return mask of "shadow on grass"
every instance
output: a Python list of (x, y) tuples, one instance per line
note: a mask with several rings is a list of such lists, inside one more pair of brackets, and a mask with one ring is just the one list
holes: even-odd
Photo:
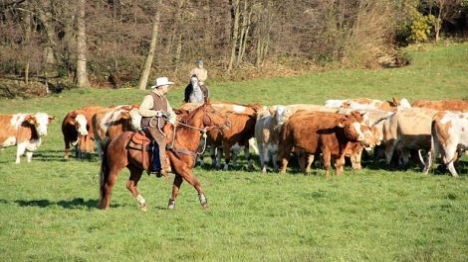
[[(19, 206), (24, 207), (36, 207), (45, 208), (56, 205), (59, 206), (63, 207), (65, 209), (80, 209), (84, 208), (93, 209), (97, 208), (98, 201), (93, 199), (85, 200), (82, 198), (75, 198), (75, 199), (68, 201), (63, 200), (56, 202), (50, 201), (46, 199), (36, 200), (31, 200), (27, 201), (23, 200), (19, 200), (15, 201)], [(117, 204), (117, 205), (113, 204), (115, 205), (111, 205), (111, 208), (117, 207), (121, 206)]]

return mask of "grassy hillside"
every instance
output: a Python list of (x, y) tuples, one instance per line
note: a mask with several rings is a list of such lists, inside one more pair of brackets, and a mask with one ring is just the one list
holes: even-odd
[[(49, 135), (35, 154), (31, 163), (14, 164), (16, 148), (0, 150), (0, 261), (468, 261), (468, 229), (468, 187), (466, 157), (458, 180), (447, 175), (422, 175), (416, 167), (405, 171), (390, 171), (380, 167), (368, 167), (360, 171), (353, 171), (347, 168), (343, 176), (324, 179), (322, 170), (315, 170), (311, 175), (246, 172), (241, 169), (227, 172), (195, 168), (194, 172), (204, 187), (210, 206), (208, 211), (201, 210), (195, 190), (184, 182), (174, 212), (166, 209), (173, 179), (158, 179), (144, 175), (139, 186), (149, 205), (148, 213), (142, 212), (124, 186), (129, 173), (124, 170), (115, 186), (110, 211), (97, 210), (99, 162), (96, 155), (86, 160), (63, 160), (64, 147), (60, 130), (60, 124), (67, 111), (87, 105), (137, 104), (148, 91), (129, 89), (112, 90), (74, 89), (42, 99), (20, 100), (0, 100), (0, 111), (4, 113), (45, 111), (57, 117), (49, 128)], [(209, 82), (212, 99), (244, 103), (259, 102), (264, 104), (321, 103), (330, 98), (365, 97), (388, 100), (394, 97), (405, 97), (412, 101), (416, 99), (468, 98), (468, 44), (451, 44), (447, 46), (415, 46), (405, 50), (411, 58), (411, 65), (403, 68), (374, 70), (340, 70), (293, 77), (285, 77), (236, 83), (219, 83), (213, 80)], [(169, 95), (172, 106), (177, 107), (182, 101), (185, 83), (177, 83)]]

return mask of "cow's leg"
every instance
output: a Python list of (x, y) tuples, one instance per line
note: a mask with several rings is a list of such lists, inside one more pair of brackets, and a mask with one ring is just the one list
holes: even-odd
[(305, 174), (305, 160), (306, 158), (305, 153), (301, 152), (296, 152), (297, 160), (298, 160), (299, 170)]
[[(264, 147), (263, 146), (259, 146), (259, 151), (260, 155), (262, 172), (265, 173), (267, 172), (268, 162), (269, 164), (270, 158), (270, 151), (268, 146)], [(271, 158), (275, 166), (276, 164), (275, 158)]]
[(332, 159), (331, 153), (328, 149), (324, 148), (323, 147), (322, 152), (323, 164), (325, 172), (325, 177), (329, 177), (330, 173), (331, 163), (331, 157)]
[(350, 158), (352, 166), (353, 169), (356, 170), (362, 169), (362, 165), (361, 162), (362, 158), (362, 154), (364, 149), (363, 147), (359, 147), (356, 151), (351, 154)]
[(266, 173), (266, 166), (264, 166), (264, 160), (265, 158), (264, 153), (265, 155), (264, 151), (268, 151), (263, 147), (265, 146), (261, 143), (256, 143), (258, 144), (259, 156), (260, 167), (263, 173)]
[(226, 171), (229, 170), (229, 165), (231, 158), (231, 150), (230, 150), (232, 146), (231, 144), (224, 142), (223, 143), (223, 147), (225, 162), (224, 170)]
[(396, 145), (398, 142), (397, 140), (393, 140), (386, 143), (385, 148), (386, 165), (389, 167), (391, 166), (392, 159), (395, 151)]
[(210, 155), (212, 162), (212, 168), (214, 169), (218, 169), (217, 164), (216, 158), (217, 148), (215, 145), (211, 145), (210, 150)]
[(253, 165), (251, 160), (250, 149), (249, 144), (247, 143), (244, 148), (244, 153), (247, 163), (247, 167), (249, 171), (252, 171), (253, 169)]
[(129, 168), (130, 170), (130, 176), (127, 182), (126, 187), (131, 193), (133, 196), (138, 202), (142, 211), (147, 211), (147, 208), (146, 201), (142, 195), (140, 193), (137, 187), (139, 181), (141, 177), (143, 170), (138, 169), (133, 167), (134, 168)]
[[(231, 154), (232, 158), (233, 168), (236, 169), (237, 167), (237, 163), (238, 157), (240, 154), (241, 147), (240, 145), (236, 143), (231, 149)], [(226, 168), (225, 166), (225, 170), (227, 170)]]
[(338, 156), (335, 161), (336, 175), (340, 175), (343, 174), (344, 170), (345, 161), (345, 157), (343, 153), (342, 155)]
[(305, 172), (308, 174), (311, 172), (311, 168), (313, 161), (314, 163), (315, 155), (313, 154), (308, 154), (306, 162)]
[(274, 151), (270, 151), (272, 164), (273, 164), (273, 168), (274, 172), (278, 172), (279, 170), (278, 164), (276, 160), (278, 157), (278, 151), (276, 150), (272, 150)]
[(18, 143), (17, 148), (16, 160), (15, 163), (18, 164), (20, 163), (20, 159), (23, 154), (25, 153), (27, 145), (25, 144), (27, 143), (22, 142), (20, 143)]
[(445, 148), (445, 155), (446, 161), (445, 163), (446, 165), (453, 177), (458, 177), (458, 174), (454, 166), (454, 162), (457, 160), (458, 156), (458, 151), (456, 147), (457, 146), (446, 145)]
[(32, 161), (33, 152), (31, 151), (26, 151), (26, 156), (28, 164), (29, 163)]

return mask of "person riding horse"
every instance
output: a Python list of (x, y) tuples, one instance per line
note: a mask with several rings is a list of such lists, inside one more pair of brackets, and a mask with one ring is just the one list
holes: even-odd
[(205, 102), (208, 98), (209, 97), (209, 93), (208, 89), (205, 85), (201, 85), (197, 76), (196, 75), (192, 75), (190, 79), (190, 82), (185, 89), (184, 96), (184, 102), (189, 103), (187, 102), (194, 103), (201, 103)]
[(152, 90), (150, 94), (145, 96), (139, 108), (139, 113), (142, 117), (141, 122), (141, 127), (145, 132), (150, 134), (158, 146), (154, 146), (153, 151), (153, 164), (148, 173), (155, 173), (157, 177), (166, 176), (169, 169), (167, 165), (165, 152), (167, 140), (166, 136), (162, 130), (167, 120), (172, 123), (175, 123), (175, 114), (172, 109), (166, 96), (169, 86), (175, 84), (166, 77), (160, 77), (155, 80), (155, 85), (151, 87)]

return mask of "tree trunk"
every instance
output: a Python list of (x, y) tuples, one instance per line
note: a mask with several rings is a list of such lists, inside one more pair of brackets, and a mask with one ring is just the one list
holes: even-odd
[(236, 57), (236, 52), (239, 32), (239, 19), (240, 15), (239, 6), (239, 0), (233, 0), (235, 1), (230, 0), (231, 16), (232, 23), (231, 30), (231, 42), (230, 40), (231, 48), (231, 53), (229, 63), (227, 68), (228, 72), (232, 70), (234, 61), (235, 61)]
[(160, 9), (162, 2), (162, 0), (158, 0), (157, 3), (157, 9), (155, 14), (153, 23), (152, 36), (149, 51), (148, 49), (148, 54), (146, 58), (145, 63), (142, 70), (139, 83), (139, 89), (141, 90), (145, 90), (146, 88), (153, 61), (155, 54), (156, 47), (158, 36), (160, 20)]
[(90, 85), (88, 78), (87, 71), (87, 59), (86, 55), (87, 51), (86, 37), (85, 14), (85, 10), (86, 0), (78, 0), (77, 31), (77, 66), (76, 71), (77, 83), (78, 87), (89, 87)]

